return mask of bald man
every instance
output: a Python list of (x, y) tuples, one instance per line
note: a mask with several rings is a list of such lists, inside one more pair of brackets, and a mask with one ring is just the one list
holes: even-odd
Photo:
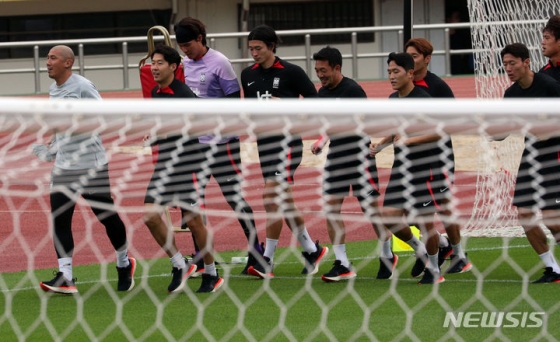
[[(52, 171), (50, 200), (53, 223), (53, 241), (58, 258), (59, 270), (54, 279), (40, 283), (41, 288), (47, 292), (70, 294), (78, 292), (73, 279), (72, 264), (74, 245), (71, 223), (77, 199), (81, 196), (88, 202), (97, 218), (105, 227), (107, 235), (116, 252), (118, 280), (117, 291), (130, 291), (134, 286), (135, 258), (128, 258), (126, 230), (124, 224), (115, 210), (113, 200), (111, 196), (107, 157), (99, 134), (55, 131), (54, 139), (46, 144), (33, 145), (33, 152), (42, 160), (55, 161)], [(48, 53), (46, 66), (49, 77), (55, 81), (49, 88), (50, 99), (102, 99), (92, 82), (81, 76), (73, 74), (74, 53), (68, 46), (60, 45), (52, 48)]]

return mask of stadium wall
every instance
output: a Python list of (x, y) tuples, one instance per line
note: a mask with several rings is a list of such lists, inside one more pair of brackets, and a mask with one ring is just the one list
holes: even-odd
[[(93, 12), (172, 8), (173, 0), (119, 1), (102, 0), (93, 2), (78, 2), (66, 0), (50, 0), (48, 1), (26, 1), (0, 2), (0, 12), (2, 16), (65, 13)], [(209, 33), (238, 32), (238, 6), (240, 0), (191, 0), (187, 1), (177, 1), (177, 19), (188, 15), (199, 18), (206, 24)], [(402, 25), (403, 0), (372, 0), (374, 4), (374, 21), (377, 26), (385, 26)], [(414, 24), (444, 23), (444, 0), (414, 0)], [(35, 92), (34, 75), (29, 73), (2, 75), (4, 82), (0, 82), (0, 95), (16, 95), (31, 94)], [(101, 91), (122, 90), (123, 74), (121, 70), (85, 71), (85, 76), (91, 79)], [(377, 33), (374, 42), (358, 44), (358, 53), (371, 53), (396, 51), (400, 49), (396, 32)], [(385, 58), (360, 58), (358, 62), (358, 80), (384, 79), (386, 72)], [(243, 58), (245, 49), (237, 39), (217, 39), (215, 47), (231, 59)], [(122, 65), (122, 57), (118, 55), (99, 55), (85, 57), (85, 66), (111, 65)], [(416, 31), (414, 36), (425, 37), (431, 40), (436, 50), (443, 50), (443, 30), (432, 30), (428, 31)], [(20, 69), (33, 67), (33, 59), (20, 59), (0, 60), (0, 69)], [(278, 55), (284, 57), (305, 55), (305, 46), (279, 46)], [(442, 76), (444, 72), (444, 63), (443, 56), (434, 56), (431, 71)], [(137, 70), (129, 70), (130, 89), (140, 89), (140, 84)], [(43, 72), (41, 78), (41, 93), (47, 92), (51, 81)], [(352, 76), (352, 61), (346, 60), (343, 66), (343, 74)], [(344, 54), (351, 54), (350, 44), (333, 44)], [(143, 54), (129, 54), (128, 64), (136, 65)], [(238, 73), (247, 65), (238, 63), (235, 68)], [(312, 52), (319, 50), (323, 45), (312, 45)], [(272, 2), (265, 0), (251, 0), (251, 3)], [(44, 69), (44, 60), (40, 60), (40, 66)], [(316, 76), (312, 74), (312, 81), (317, 82)], [(295, 62), (304, 68), (304, 62)]]

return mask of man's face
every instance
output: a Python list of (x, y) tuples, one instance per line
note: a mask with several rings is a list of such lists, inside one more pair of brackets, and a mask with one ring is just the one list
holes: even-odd
[(513, 56), (512, 54), (505, 54), (503, 58), (503, 63), (505, 71), (509, 78), (513, 82), (517, 82), (526, 75), (529, 69), (529, 58), (524, 61), (521, 58)]
[(70, 60), (64, 57), (59, 49), (54, 48), (49, 51), (47, 58), (46, 64), (47, 72), (49, 77), (55, 80), (65, 74), (67, 68), (71, 67)]
[(411, 82), (412, 78), (412, 72), (406, 72), (404, 68), (396, 64), (395, 61), (390, 61), (388, 65), (388, 76), (393, 90), (400, 90), (407, 86)]
[(252, 40), (248, 42), (249, 51), (252, 57), (257, 64), (261, 64), (271, 58), (274, 54), (263, 41), (257, 40)]
[(336, 85), (336, 77), (340, 72), (340, 66), (336, 64), (335, 68), (330, 66), (328, 61), (317, 60), (315, 63), (315, 69), (317, 77), (320, 79), (322, 86), (328, 89), (333, 89)]
[(416, 72), (426, 69), (427, 69), (431, 56), (426, 57), (422, 54), (418, 52), (416, 48), (412, 46), (410, 46), (406, 49), (406, 53), (410, 54), (413, 57), (415, 65), (414, 70)]
[(551, 32), (548, 31), (544, 31), (546, 32), (543, 32), (543, 37), (541, 42), (542, 50), (544, 56), (549, 58), (560, 55), (560, 39), (556, 40), (554, 36)]
[(199, 58), (203, 56), (205, 52), (205, 47), (202, 43), (202, 37), (200, 34), (199, 37), (188, 42), (184, 43), (179, 43), (178, 45), (181, 50), (189, 59), (193, 60)]
[(174, 64), (169, 64), (164, 58), (162, 54), (156, 53), (152, 58), (152, 63), (151, 68), (152, 74), (156, 83), (160, 84), (164, 83), (169, 83), (173, 81), (176, 65)]

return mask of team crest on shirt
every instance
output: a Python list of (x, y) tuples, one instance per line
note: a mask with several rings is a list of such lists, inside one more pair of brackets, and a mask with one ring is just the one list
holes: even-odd
[(279, 77), (275, 77), (273, 81), (273, 88), (278, 89), (279, 87), (280, 79)]
[(205, 83), (205, 73), (201, 73), (200, 76), (200, 83)]

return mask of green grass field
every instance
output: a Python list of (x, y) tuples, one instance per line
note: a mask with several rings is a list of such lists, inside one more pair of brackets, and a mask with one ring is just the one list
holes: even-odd
[[(446, 282), (437, 286), (419, 285), (409, 275), (414, 259), (411, 254), (401, 253), (398, 269), (399, 278), (387, 281), (374, 280), (379, 264), (374, 242), (347, 243), (347, 251), (359, 275), (353, 282), (323, 283), (319, 276), (330, 269), (334, 256), (330, 251), (318, 274), (308, 278), (301, 275), (301, 258), (297, 249), (278, 250), (276, 254), (275, 278), (269, 281), (239, 275), (243, 266), (222, 263), (219, 268), (227, 283), (215, 294), (195, 294), (201, 279), (189, 279), (186, 292), (175, 295), (167, 294), (171, 266), (168, 259), (139, 261), (136, 276), (136, 287), (130, 293), (117, 293), (115, 264), (74, 267), (74, 274), (80, 294), (72, 296), (46, 294), (39, 289), (38, 282), (52, 278), (52, 270), (1, 274), (0, 279), (1, 296), (0, 341), (28, 340), (33, 341), (63, 340), (68, 341), (100, 340), (109, 341), (143, 340), (148, 341), (203, 341), (207, 340), (256, 341), (368, 341), (372, 340), (431, 341), (441, 340), (474, 341), (554, 341), (560, 339), (560, 284), (529, 284), (542, 274), (541, 262), (525, 239), (469, 238), (467, 244), (469, 257), (474, 265), (473, 272), (446, 276)], [(516, 312), (527, 313), (544, 312), (542, 328), (533, 328), (518, 315), (520, 327), (487, 328), (483, 327), (444, 327), (446, 312)], [(219, 258), (226, 261), (241, 252), (220, 253)]]

